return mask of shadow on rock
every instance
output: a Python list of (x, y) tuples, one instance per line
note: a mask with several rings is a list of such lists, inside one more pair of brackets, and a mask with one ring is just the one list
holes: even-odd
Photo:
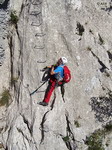
[(92, 108), (92, 109), (95, 113), (95, 116), (98, 121), (102, 122), (110, 118), (111, 116), (112, 118), (112, 92), (109, 92), (107, 96), (103, 97), (92, 97), (91, 100), (90, 104)]

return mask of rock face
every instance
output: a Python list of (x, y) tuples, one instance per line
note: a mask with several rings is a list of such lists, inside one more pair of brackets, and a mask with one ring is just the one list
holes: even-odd
[[(0, 91), (1, 95), (0, 100), (0, 148), (3, 150), (94, 150), (112, 150), (112, 121), (112, 46), (112, 36), (111, 32), (112, 22), (112, 0), (96, 0), (92, 1), (88, 0), (57, 0), (53, 1), (49, 0), (1, 0), (0, 3), (0, 60)], [(71, 71), (72, 77), (71, 82), (65, 85), (64, 99), (61, 93), (60, 87), (56, 88), (47, 107), (36, 104), (43, 100), (46, 88), (47, 88), (48, 82), (44, 84), (42, 79), (44, 72), (41, 71), (45, 66), (54, 64), (61, 56), (65, 56), (68, 60), (68, 65)], [(39, 88), (39, 90), (31, 95), (34, 90), (41, 85), (42, 83), (44, 85)]]

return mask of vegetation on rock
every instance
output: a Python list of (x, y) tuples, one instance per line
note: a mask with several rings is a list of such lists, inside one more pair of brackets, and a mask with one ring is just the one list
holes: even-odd
[(102, 145), (104, 138), (105, 140), (105, 136), (110, 133), (112, 132), (112, 122), (110, 122), (107, 124), (101, 129), (96, 130), (96, 131), (86, 138), (85, 144), (89, 145), (88, 146), (88, 150), (105, 150), (104, 147), (103, 143)]
[(3, 93), (1, 95), (0, 102), (0, 106), (4, 106), (4, 105), (8, 106), (10, 97), (11, 97), (10, 93), (8, 89), (4, 89)]
[(12, 11), (10, 15), (10, 21), (11, 23), (16, 25), (18, 21), (19, 20), (17, 14), (16, 16), (16, 11)]

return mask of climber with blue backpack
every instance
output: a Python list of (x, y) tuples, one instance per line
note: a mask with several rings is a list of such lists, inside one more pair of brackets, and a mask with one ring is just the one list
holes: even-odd
[(62, 57), (57, 61), (56, 65), (53, 65), (47, 68), (51, 68), (50, 73), (50, 78), (48, 87), (45, 94), (44, 99), (43, 101), (39, 103), (40, 105), (47, 106), (50, 100), (50, 98), (52, 94), (52, 93), (54, 90), (56, 86), (60, 86), (64, 84), (69, 82), (71, 79), (71, 75), (70, 71), (66, 65), (67, 61), (68, 60), (64, 57)]

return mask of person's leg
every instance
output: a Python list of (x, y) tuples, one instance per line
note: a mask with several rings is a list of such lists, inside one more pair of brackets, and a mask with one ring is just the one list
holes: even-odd
[(51, 96), (53, 91), (54, 91), (56, 83), (56, 81), (51, 81), (53, 82), (50, 82), (45, 95), (43, 102), (48, 103), (49, 103), (50, 99)]

